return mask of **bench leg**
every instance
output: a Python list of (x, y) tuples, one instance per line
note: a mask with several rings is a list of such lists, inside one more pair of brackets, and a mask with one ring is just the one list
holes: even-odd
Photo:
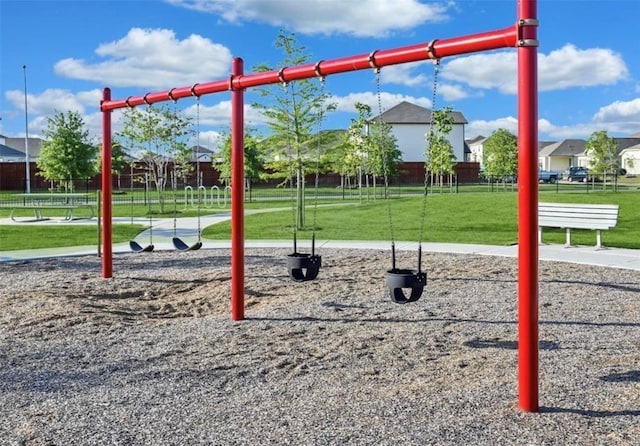
[(600, 249), (602, 248), (601, 239), (601, 230), (597, 229), (596, 232), (597, 241), (596, 244), (596, 249)]
[(543, 244), (542, 239), (542, 227), (539, 227), (538, 230), (538, 242), (539, 244)]
[(571, 241), (570, 228), (566, 228), (566, 240), (565, 247), (571, 247)]

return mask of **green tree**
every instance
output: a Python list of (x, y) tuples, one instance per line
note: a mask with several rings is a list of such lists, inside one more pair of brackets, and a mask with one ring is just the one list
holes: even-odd
[[(448, 138), (448, 136), (452, 130), (454, 121), (451, 115), (452, 108), (449, 106), (439, 110), (433, 110), (432, 120), (433, 124), (425, 136), (427, 144), (426, 153), (425, 152), (427, 169), (433, 174), (436, 173), (439, 184), (442, 188), (444, 175), (449, 175), (449, 179), (455, 171), (456, 157), (451, 143)], [(431, 183), (433, 186), (433, 176)]]
[[(120, 184), (121, 174), (129, 163), (127, 160), (127, 153), (122, 145), (119, 141), (114, 139), (112, 142), (112, 173), (117, 174), (118, 189), (121, 189)], [(101, 169), (102, 157), (98, 155), (96, 162), (96, 171), (100, 173)], [(97, 152), (101, 152), (102, 148), (101, 142), (96, 148)]]
[[(262, 172), (264, 164), (259, 147), (259, 138), (253, 134), (253, 129), (245, 128), (244, 143), (244, 163), (245, 177), (249, 190), (250, 195), (253, 182), (259, 178)], [(226, 133), (222, 136), (219, 152), (219, 160), (216, 164), (216, 168), (220, 173), (219, 181), (226, 185), (230, 185), (231, 173), (231, 137), (230, 133)]]
[(384, 178), (386, 183), (391, 178), (398, 175), (398, 166), (402, 160), (401, 157), (402, 153), (397, 146), (397, 141), (389, 124), (378, 119), (374, 118), (369, 122), (368, 133), (371, 145), (367, 158), (367, 168), (372, 178), (374, 191), (376, 186), (378, 178)]
[(507, 176), (516, 176), (518, 159), (517, 146), (517, 137), (505, 129), (498, 129), (491, 134), (484, 143), (483, 152), (483, 163), (485, 167), (486, 175), (504, 180)]
[(368, 185), (369, 163), (369, 156), (371, 156), (373, 148), (370, 137), (367, 131), (368, 127), (368, 122), (371, 116), (371, 107), (365, 104), (357, 102), (354, 106), (358, 112), (358, 118), (352, 118), (347, 131), (343, 133), (338, 142), (330, 150), (326, 152), (326, 164), (328, 169), (340, 175), (343, 186), (349, 186), (351, 182), (351, 177), (357, 178), (359, 187), (362, 183), (362, 176), (364, 175), (365, 181)]
[[(293, 82), (279, 88), (267, 87), (255, 89), (268, 103), (253, 103), (254, 107), (260, 109), (267, 119), (267, 124), (272, 134), (265, 145), (265, 168), (270, 171), (272, 177), (284, 179), (283, 183), (295, 177), (296, 189), (296, 227), (300, 229), (304, 228), (304, 188), (305, 170), (317, 168), (317, 148), (312, 144), (314, 132), (327, 112), (335, 109), (335, 105), (328, 102), (329, 96), (317, 79), (306, 79)], [(299, 45), (293, 33), (287, 33), (281, 30), (276, 38), (275, 47), (283, 52), (284, 56), (281, 66), (285, 67), (303, 65), (311, 59), (304, 46)], [(274, 68), (264, 64), (256, 67), (256, 71), (270, 71)]]
[(36, 163), (42, 176), (50, 181), (59, 180), (66, 191), (73, 191), (73, 179), (85, 179), (93, 176), (96, 172), (96, 160), (98, 153), (96, 145), (91, 143), (84, 122), (79, 113), (69, 111), (66, 113), (58, 112), (52, 117), (47, 119), (47, 128), (44, 134), (45, 140), (42, 144), (40, 155)]
[(604, 176), (604, 187), (606, 190), (607, 178), (608, 175), (615, 175), (619, 167), (619, 163), (617, 153), (618, 146), (614, 138), (608, 136), (607, 130), (593, 132), (585, 143), (585, 153), (590, 159), (590, 167), (593, 173)]
[(191, 120), (182, 116), (178, 111), (172, 111), (169, 107), (151, 105), (144, 108), (132, 108), (126, 109), (123, 115), (123, 130), (118, 136), (128, 145), (131, 150), (137, 151), (142, 162), (146, 165), (151, 181), (155, 185), (160, 205), (160, 212), (164, 212), (164, 196), (163, 192), (169, 179), (169, 167), (171, 163), (179, 165), (190, 159), (190, 151), (183, 137), (191, 133)]

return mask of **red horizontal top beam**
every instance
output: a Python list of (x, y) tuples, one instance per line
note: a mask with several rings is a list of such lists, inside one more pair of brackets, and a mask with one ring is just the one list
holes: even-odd
[(449, 39), (435, 40), (431, 42), (391, 49), (374, 51), (370, 53), (331, 60), (323, 60), (315, 63), (238, 76), (230, 76), (228, 79), (176, 88), (166, 91), (148, 93), (142, 96), (132, 96), (125, 99), (105, 101), (101, 102), (101, 111), (106, 111), (178, 99), (193, 96), (199, 96), (224, 91), (245, 89), (251, 87), (305, 79), (361, 70), (432, 59), (516, 46), (518, 42), (518, 27), (515, 25), (508, 28)]

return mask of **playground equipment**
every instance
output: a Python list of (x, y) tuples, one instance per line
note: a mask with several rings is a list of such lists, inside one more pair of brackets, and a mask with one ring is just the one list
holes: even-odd
[[(321, 106), (318, 124), (315, 175), (315, 192), (313, 214), (311, 246), (311, 253), (299, 253), (297, 247), (297, 230), (296, 207), (293, 198), (293, 178), (290, 178), (290, 182), (292, 201), (292, 221), (293, 243), (293, 252), (287, 256), (287, 266), (290, 277), (297, 282), (301, 282), (313, 280), (317, 278), (321, 266), (322, 260), (321, 256), (315, 253), (315, 245), (317, 222), (317, 214), (319, 175), (321, 150), (321, 137), (323, 114), (322, 104)], [(320, 77), (322, 88), (321, 96), (324, 97), (325, 91), (325, 77)], [(291, 152), (290, 134), (292, 133), (290, 128), (288, 135), (289, 152)], [(304, 200), (304, 191), (299, 197)], [(292, 96), (293, 92), (288, 90)]]
[[(112, 101), (110, 88), (104, 88), (100, 108), (103, 116), (102, 149), (102, 189), (105, 196), (102, 215), (104, 220), (102, 270), (103, 277), (108, 278), (113, 274), (112, 219), (111, 112), (117, 109), (225, 91), (231, 91), (232, 185), (244, 185), (244, 90), (252, 87), (362, 70), (430, 59), (440, 59), (452, 56), (504, 48), (517, 48), (518, 120), (518, 229), (518, 343), (519, 407), (526, 411), (539, 411), (538, 366), (538, 251), (537, 228), (538, 224), (537, 131), (538, 108), (537, 95), (537, 26), (537, 0), (516, 0), (516, 23), (502, 29), (385, 50), (377, 50), (364, 54), (244, 75), (244, 61), (240, 58), (233, 59), (231, 76), (222, 80), (171, 89), (171, 97), (166, 90)], [(232, 227), (231, 236), (231, 316), (233, 320), (244, 320), (244, 187), (234, 187), (231, 202)]]
[[(379, 148), (383, 166), (384, 176), (385, 197), (387, 201), (387, 207), (391, 242), (392, 268), (387, 271), (385, 276), (391, 299), (397, 303), (402, 304), (419, 301), (427, 282), (427, 274), (422, 269), (422, 243), (424, 235), (424, 225), (426, 217), (427, 190), (428, 178), (427, 166), (425, 160), (424, 186), (419, 240), (418, 245), (418, 252), (417, 269), (407, 269), (397, 268), (394, 231), (393, 224), (393, 214), (391, 208), (391, 201), (388, 196), (389, 185), (387, 156), (384, 152), (384, 144), (382, 130), (382, 110), (380, 84), (380, 69), (375, 67), (378, 111)], [(436, 108), (437, 84), (440, 65), (440, 59), (435, 59), (434, 63), (431, 118), (429, 129), (429, 135), (433, 135), (434, 130), (434, 119)], [(405, 290), (410, 290), (409, 295), (405, 294)]]
[[(185, 243), (182, 239), (177, 236), (177, 216), (176, 183), (177, 178), (174, 178), (173, 196), (174, 200), (174, 208), (173, 231), (172, 243), (175, 248), (181, 251), (194, 251), (200, 249), (203, 244), (201, 240), (201, 227), (200, 204), (200, 200), (198, 200), (197, 215), (197, 241), (191, 245)], [(199, 150), (200, 126), (199, 128), (200, 120), (200, 100), (199, 96), (196, 100), (196, 136), (197, 134), (196, 150)], [(197, 174), (198, 180), (200, 175), (199, 160), (198, 155), (196, 156)], [(174, 104), (177, 102), (175, 99)], [(175, 140), (175, 134), (174, 136), (174, 142)]]
[[(147, 252), (151, 252), (154, 250), (153, 237), (153, 220), (151, 210), (150, 200), (149, 193), (149, 179), (147, 174), (145, 174), (145, 193), (146, 199), (149, 204), (148, 212), (149, 230), (148, 229), (149, 237), (149, 243), (145, 246), (142, 245), (135, 240), (130, 240), (129, 243), (130, 249), (134, 252), (138, 253)], [(132, 195), (131, 200), (131, 208), (132, 224), (133, 222), (133, 207), (134, 199)]]

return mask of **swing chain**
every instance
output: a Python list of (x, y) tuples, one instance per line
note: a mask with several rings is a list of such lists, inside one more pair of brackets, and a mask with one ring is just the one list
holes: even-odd
[(320, 111), (318, 119), (317, 146), (315, 177), (315, 192), (313, 214), (312, 236), (315, 241), (317, 222), (317, 211), (319, 196), (318, 190), (319, 186), (319, 176), (321, 156), (321, 134), (323, 129), (324, 111), (324, 103), (326, 91), (326, 79), (324, 76), (320, 76), (321, 88), (321, 92), (320, 96), (322, 101), (320, 105)]
[[(198, 236), (198, 242), (202, 241), (201, 240), (201, 221), (200, 194), (200, 183), (201, 185), (200, 172), (199, 152), (200, 144), (200, 96), (196, 96), (196, 163), (196, 173), (198, 188), (197, 222)], [(206, 201), (206, 188), (204, 191), (204, 198)]]
[[(382, 112), (380, 68), (375, 66), (374, 71), (376, 75), (376, 88), (378, 112), (378, 137), (379, 149), (383, 168), (384, 184), (384, 199), (387, 200), (387, 209), (392, 247), (393, 248), (395, 244), (394, 230), (391, 206), (389, 192), (389, 187), (387, 159), (384, 148), (384, 137), (382, 129), (383, 123), (382, 116), (383, 110)], [(395, 267), (395, 260), (394, 263), (394, 269)]]
[[(438, 77), (440, 69), (440, 58), (433, 60), (434, 66), (433, 79), (432, 100), (430, 122), (428, 137), (429, 141), (429, 151), (431, 151), (431, 144), (433, 141), (435, 133), (434, 131), (436, 107)], [(419, 243), (420, 247), (424, 239), (424, 231), (426, 216), (428, 184), (429, 177), (428, 164), (428, 160), (425, 159), (423, 200), (422, 204), (421, 225)]]

